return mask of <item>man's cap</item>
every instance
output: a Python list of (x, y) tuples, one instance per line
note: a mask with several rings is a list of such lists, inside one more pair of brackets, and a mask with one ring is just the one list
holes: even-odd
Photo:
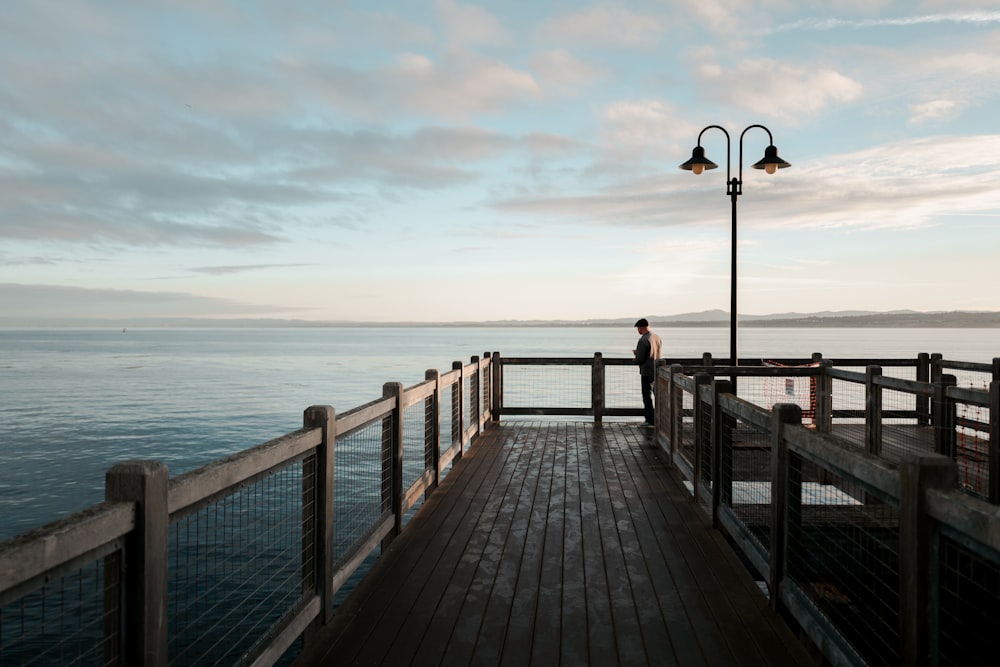
[(648, 323), (647, 319), (643, 318), (641, 318), (636, 322), (634, 326), (635, 328), (644, 327), (648, 327)]

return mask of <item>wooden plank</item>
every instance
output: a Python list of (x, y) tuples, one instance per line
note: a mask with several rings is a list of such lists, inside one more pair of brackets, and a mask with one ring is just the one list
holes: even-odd
[(547, 503), (546, 499), (551, 489), (551, 453), (540, 433), (528, 434), (526, 429), (518, 438), (528, 442), (538, 451), (532, 461), (532, 467), (536, 469), (537, 478), (532, 488), (525, 489), (523, 527), (524, 542), (518, 575), (514, 588), (508, 632), (504, 640), (502, 665), (529, 665), (535, 637), (536, 611), (540, 585), (543, 551), (544, 526), (546, 521)]
[(321, 648), (310, 647), (295, 664), (496, 664), (521, 665), (578, 664), (788, 665), (812, 662), (785, 624), (770, 611), (752, 578), (688, 494), (662, 452), (652, 446), (651, 433), (626, 423), (507, 422), (491, 427), (432, 494), (374, 568), (377, 578), (362, 584), (335, 614), (334, 622), (320, 633), (327, 643)]
[[(404, 634), (400, 627), (405, 619), (404, 603), (398, 599), (402, 583), (409, 581), (426, 581), (430, 584), (445, 545), (455, 538), (454, 533), (463, 526), (475, 522), (474, 518), (467, 520), (466, 513), (479, 511), (472, 504), (473, 498), (466, 494), (479, 487), (494, 464), (488, 448), (477, 446), (459, 461), (410, 521), (402, 534), (382, 556), (376, 566), (382, 574), (378, 577), (370, 577), (360, 584), (338, 609), (333, 622), (323, 630), (324, 637), (306, 651), (300, 659), (305, 664), (324, 664), (329, 655), (348, 663), (364, 650), (369, 654), (389, 651), (396, 641), (405, 648), (411, 642), (411, 651), (415, 652), (423, 635), (418, 634), (413, 642), (412, 633), (427, 623), (434, 610), (423, 614), (415, 602), (411, 606), (412, 614), (404, 629), (410, 634)], [(356, 620), (362, 609), (366, 611), (366, 622)], [(396, 612), (395, 617), (384, 618), (390, 607)]]

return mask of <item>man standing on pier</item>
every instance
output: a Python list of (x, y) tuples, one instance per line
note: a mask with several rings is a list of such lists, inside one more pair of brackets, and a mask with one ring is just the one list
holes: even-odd
[(635, 324), (640, 337), (637, 347), (633, 352), (635, 362), (640, 368), (642, 397), (644, 410), (645, 426), (654, 426), (654, 411), (652, 393), (655, 377), (655, 361), (660, 358), (661, 346), (661, 338), (650, 330), (648, 320), (642, 317)]

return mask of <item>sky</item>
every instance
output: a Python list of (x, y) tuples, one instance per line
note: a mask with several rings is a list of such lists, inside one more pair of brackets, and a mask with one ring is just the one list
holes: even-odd
[[(1000, 310), (996, 260), (1000, 249), (1000, 0), (653, 0), (632, 2), (400, 0), (298, 2), (249, 0), (7, 0), (0, 16), (0, 319), (86, 317), (128, 322), (149, 317), (254, 318), (380, 322), (561, 320), (653, 316), (730, 308), (732, 206), (726, 180), (743, 179), (737, 202), (738, 312), (748, 314), (850, 310)], [(791, 167), (769, 174), (750, 168), (771, 141)], [(698, 143), (720, 168), (698, 175), (678, 169)]]

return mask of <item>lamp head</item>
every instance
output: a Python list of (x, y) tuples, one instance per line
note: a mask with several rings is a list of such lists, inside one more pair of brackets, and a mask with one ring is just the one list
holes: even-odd
[(764, 157), (759, 161), (751, 166), (755, 169), (763, 169), (767, 174), (772, 174), (778, 169), (786, 168), (792, 166), (777, 155), (777, 148), (773, 145), (769, 145), (765, 150)]
[(719, 166), (705, 157), (704, 150), (700, 145), (693, 149), (691, 158), (680, 166), (681, 169), (691, 171), (695, 174), (699, 174), (706, 170), (714, 169)]

